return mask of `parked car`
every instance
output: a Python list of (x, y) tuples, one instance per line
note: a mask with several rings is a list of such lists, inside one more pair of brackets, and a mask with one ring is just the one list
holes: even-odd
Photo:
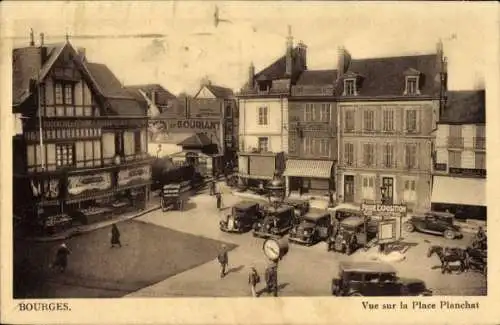
[(295, 213), (297, 217), (301, 216), (307, 213), (310, 209), (310, 204), (308, 200), (301, 199), (287, 198), (283, 201), (283, 204), (294, 207)]
[(333, 216), (336, 221), (341, 221), (349, 217), (363, 217), (363, 215), (361, 211), (360, 210), (344, 208), (340, 208), (332, 211), (331, 212)]
[(432, 291), (428, 289), (424, 281), (417, 279), (403, 278), (397, 277), (395, 268), (389, 264), (381, 262), (341, 262), (339, 266), (339, 271), (338, 278), (333, 278), (331, 290), (333, 296), (432, 296)]
[(289, 237), (289, 241), (308, 245), (312, 245), (318, 242), (325, 240), (330, 236), (332, 228), (330, 213), (323, 211), (311, 211), (298, 218), (298, 222), (294, 225), (290, 231)]
[(460, 226), (454, 225), (454, 215), (447, 212), (442, 212), (430, 211), (420, 215), (416, 215), (412, 216), (409, 220), (404, 223), (404, 227), (405, 231), (410, 232), (417, 231), (425, 233), (435, 234), (444, 236), (447, 239), (452, 239), (464, 237), (460, 230)]
[(226, 216), (225, 220), (221, 220), (219, 224), (220, 230), (226, 232), (237, 232), (239, 233), (251, 230), (254, 224), (255, 223), (260, 220), (262, 216), (260, 211), (260, 207), (258, 203), (252, 202), (242, 202), (233, 206), (231, 210), (231, 214)]
[(270, 206), (265, 206), (262, 210), (264, 217), (262, 220), (257, 222), (254, 226), (253, 235), (256, 237), (268, 238), (269, 237), (280, 237), (286, 234), (292, 227), (294, 218), (294, 208), (286, 205), (282, 205), (277, 208)]
[(336, 228), (327, 241), (327, 249), (328, 251), (332, 250), (343, 253), (347, 255), (350, 255), (360, 247), (365, 247), (372, 240), (376, 239), (378, 228), (376, 221), (360, 216), (352, 216), (344, 219), (338, 223)]

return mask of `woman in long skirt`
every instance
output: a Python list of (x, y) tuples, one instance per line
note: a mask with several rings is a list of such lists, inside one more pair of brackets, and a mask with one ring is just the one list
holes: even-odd
[(112, 225), (111, 234), (111, 248), (112, 248), (116, 245), (118, 245), (120, 247), (122, 247), (120, 240), (120, 233), (115, 223)]

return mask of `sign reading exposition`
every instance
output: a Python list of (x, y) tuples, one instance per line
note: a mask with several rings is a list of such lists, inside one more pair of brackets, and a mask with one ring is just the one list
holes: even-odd
[(111, 173), (98, 173), (100, 174), (72, 176), (68, 177), (68, 193), (71, 195), (77, 195), (89, 190), (105, 190), (111, 187)]
[(407, 210), (406, 205), (389, 205), (379, 204), (363, 203), (361, 206), (361, 210), (365, 215), (372, 216), (385, 216), (400, 217), (406, 214)]

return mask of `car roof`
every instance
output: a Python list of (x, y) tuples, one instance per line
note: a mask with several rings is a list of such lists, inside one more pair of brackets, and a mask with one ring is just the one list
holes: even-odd
[(455, 216), (452, 213), (446, 212), (432, 211), (430, 211), (425, 213), (425, 215), (426, 215), (430, 214), (435, 216), (442, 217), (452, 218)]
[(396, 269), (391, 265), (387, 263), (382, 262), (360, 261), (344, 261), (339, 263), (339, 270), (346, 272), (353, 272), (376, 273), (396, 273)]
[(359, 215), (363, 213), (361, 212), (363, 211), (354, 209), (346, 208), (340, 208), (336, 210), (335, 209), (335, 213), (337, 212), (341, 212), (354, 213)]
[(314, 210), (308, 212), (300, 218), (308, 220), (312, 220), (316, 221), (325, 217), (331, 218), (331, 217), (330, 213), (323, 211), (314, 211)]
[(300, 204), (309, 203), (309, 201), (305, 199), (288, 198), (283, 201), (284, 204)]
[(240, 209), (247, 209), (252, 207), (256, 205), (258, 205), (258, 203), (249, 201), (242, 201), (244, 202), (240, 202), (234, 205), (233, 207)]
[(293, 210), (293, 207), (288, 205), (283, 205), (279, 206), (276, 210), (272, 205), (266, 205), (265, 208), (265, 210), (271, 212), (275, 212), (280, 213), (289, 210)]
[(342, 225), (357, 226), (364, 223), (364, 218), (356, 216), (350, 216), (340, 222)]

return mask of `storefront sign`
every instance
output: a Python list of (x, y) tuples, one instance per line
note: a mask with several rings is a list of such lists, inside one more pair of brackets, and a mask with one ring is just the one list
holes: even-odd
[(456, 168), (450, 167), (449, 170), (449, 174), (452, 175), (468, 176), (477, 177), (486, 177), (486, 170), (484, 169), (478, 169), (460, 168)]
[(77, 195), (89, 190), (105, 190), (111, 188), (111, 177), (110, 173), (101, 173), (97, 174), (78, 176), (72, 176), (68, 177), (68, 193), (71, 195)]
[(151, 166), (143, 166), (139, 167), (130, 169), (121, 170), (118, 174), (118, 186), (126, 186), (132, 184), (150, 180), (151, 178)]
[(181, 120), (175, 121), (169, 124), (169, 129), (197, 129), (208, 130), (219, 129), (220, 127), (220, 121), (198, 120), (191, 119), (189, 120)]
[(378, 235), (377, 233), (378, 239), (378, 244), (391, 243), (397, 240), (396, 233), (396, 226), (397, 222), (395, 218), (391, 220), (387, 220), (381, 221), (379, 223)]

